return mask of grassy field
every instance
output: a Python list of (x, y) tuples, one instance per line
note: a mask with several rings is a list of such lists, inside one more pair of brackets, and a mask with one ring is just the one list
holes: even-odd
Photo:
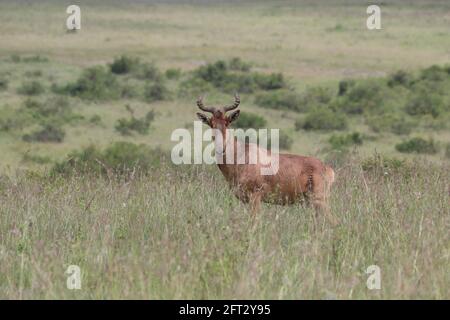
[[(370, 31), (366, 28), (366, 4), (359, 1), (181, 1), (80, 1), (82, 30), (68, 33), (65, 28), (67, 2), (21, 1), (0, 1), (0, 299), (110, 298), (165, 299), (177, 298), (368, 299), (449, 298), (450, 156), (450, 5), (449, 1), (382, 1), (382, 30)], [(173, 166), (164, 158), (133, 174), (123, 174), (120, 169), (134, 170), (135, 160), (149, 160), (171, 150), (170, 135), (175, 128), (193, 128), (197, 94), (205, 92), (207, 104), (230, 104), (233, 90), (222, 88), (237, 79), (256, 81), (277, 72), (283, 75), (282, 89), (271, 90), (256, 84), (247, 92), (241, 90), (241, 111), (264, 117), (264, 127), (281, 129), (292, 142), (285, 151), (318, 157), (335, 166), (338, 175), (330, 206), (341, 224), (332, 229), (323, 221), (319, 229), (313, 229), (313, 214), (308, 208), (264, 206), (256, 222), (249, 219), (248, 208), (233, 197), (217, 168), (205, 166)], [(103, 163), (95, 169), (67, 174), (74, 157), (94, 169), (89, 153), (72, 153), (90, 146), (104, 151)], [(65, 269), (70, 265), (81, 266), (82, 290), (67, 290)], [(272, 92), (294, 96), (286, 108), (263, 107), (258, 97), (272, 98)], [(304, 124), (325, 115), (332, 120), (344, 118), (346, 126), (311, 130)], [(381, 290), (367, 290), (365, 269), (372, 264), (381, 267)], [(121, 121), (143, 121), (152, 111), (147, 130), (125, 134), (116, 128)], [(139, 59), (133, 70), (124, 74), (112, 73), (110, 64), (122, 56)], [(199, 77), (201, 71), (217, 69), (216, 61), (225, 61), (228, 68), (219, 84)], [(119, 148), (109, 154), (107, 148), (118, 140), (141, 145), (129, 153)], [(231, 60), (237, 57), (252, 70), (230, 71)], [(411, 151), (411, 138), (424, 138), (425, 147)], [(149, 89), (160, 86), (164, 93), (159, 99)], [(346, 92), (339, 93), (345, 81), (355, 81)], [(94, 86), (91, 91), (80, 91), (80, 83)], [(54, 140), (43, 140), (40, 129)], [(112, 173), (103, 167), (115, 167)]]
[[(319, 229), (313, 229), (312, 211), (296, 207), (264, 206), (257, 222), (252, 222), (246, 207), (230, 195), (220, 173), (204, 167), (195, 167), (187, 172), (165, 168), (127, 182), (78, 176), (52, 181), (42, 178), (26, 178), (1, 182), (1, 232), (0, 297), (5, 298), (101, 298), (171, 299), (176, 298), (218, 299), (222, 298), (319, 299), (331, 298), (348, 299), (432, 298), (441, 299), (449, 297), (449, 259), (448, 168), (428, 167), (416, 163), (407, 173), (375, 171), (368, 175), (362, 172), (356, 160), (354, 166), (340, 171), (332, 199), (333, 209), (342, 224), (333, 230), (322, 220)], [(67, 290), (64, 271), (71, 264), (81, 266), (82, 290)], [(378, 265), (381, 270), (381, 290), (367, 290), (365, 269), (371, 265)]]

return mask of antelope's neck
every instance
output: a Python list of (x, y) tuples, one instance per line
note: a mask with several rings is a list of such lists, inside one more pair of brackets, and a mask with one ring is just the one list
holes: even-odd
[[(236, 172), (236, 168), (237, 150), (239, 149), (241, 142), (235, 137), (231, 137), (226, 140), (222, 153), (216, 153), (217, 164), (220, 170), (227, 180), (232, 179)], [(216, 151), (221, 147), (216, 144)], [(232, 157), (229, 156), (232, 155)], [(228, 158), (227, 156), (228, 153)]]

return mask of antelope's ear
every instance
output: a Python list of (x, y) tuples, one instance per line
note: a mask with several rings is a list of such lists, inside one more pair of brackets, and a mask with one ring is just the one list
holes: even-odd
[(235, 111), (229, 116), (228, 117), (229, 122), (231, 123), (236, 120), (239, 116), (240, 114), (240, 110), (237, 110)]
[(210, 126), (210, 124), (209, 120), (207, 116), (201, 113), (196, 113), (197, 117), (205, 124), (209, 126)]

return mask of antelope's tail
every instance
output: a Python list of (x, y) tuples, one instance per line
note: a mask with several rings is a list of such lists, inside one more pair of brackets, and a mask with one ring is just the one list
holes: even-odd
[(334, 171), (331, 167), (327, 166), (325, 168), (325, 174), (328, 186), (331, 187), (335, 180), (335, 173)]

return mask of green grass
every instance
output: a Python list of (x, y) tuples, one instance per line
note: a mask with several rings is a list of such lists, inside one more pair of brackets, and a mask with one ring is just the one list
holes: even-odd
[[(3, 179), (1, 183), (0, 266), (0, 298), (46, 299), (63, 298), (126, 298), (149, 299), (195, 298), (292, 299), (326, 298), (353, 299), (427, 298), (440, 299), (449, 297), (449, 277), (448, 190), (449, 168), (417, 163), (405, 171), (363, 173), (358, 159), (339, 170), (331, 202), (334, 213), (342, 223), (333, 229), (320, 217), (318, 228), (314, 229), (313, 211), (298, 207), (264, 206), (256, 221), (252, 222), (248, 209), (230, 193), (218, 170), (198, 166), (187, 169), (160, 168), (146, 175), (129, 180), (76, 176), (66, 179), (56, 179), (22, 176), (13, 180)], [(82, 289), (73, 291), (66, 289), (65, 269), (72, 264), (80, 266), (82, 275)], [(366, 267), (374, 264), (381, 268), (381, 290), (366, 289)]]

